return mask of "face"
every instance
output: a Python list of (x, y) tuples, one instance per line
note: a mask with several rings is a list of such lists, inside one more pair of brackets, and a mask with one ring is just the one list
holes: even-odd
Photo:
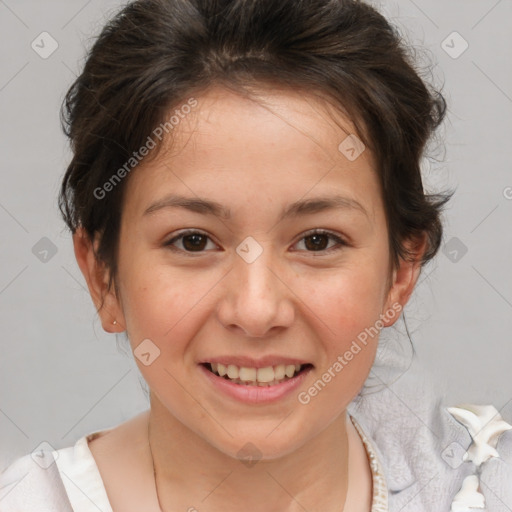
[[(374, 162), (367, 148), (355, 160), (350, 149), (341, 152), (337, 147), (355, 130), (349, 121), (340, 117), (336, 124), (319, 101), (291, 91), (260, 92), (262, 101), (252, 101), (221, 89), (212, 89), (197, 98), (197, 106), (175, 127), (173, 143), (159, 153), (157, 158), (142, 164), (131, 175), (127, 185), (121, 225), (116, 296), (109, 295), (103, 325), (115, 318), (126, 330), (139, 367), (152, 392), (154, 401), (195, 435), (232, 457), (250, 440), (266, 458), (274, 458), (298, 449), (337, 419), (362, 386), (373, 364), (378, 338), (374, 331), (395, 322), (407, 297), (411, 269), (390, 275), (390, 257), (384, 208)], [(223, 366), (233, 380), (213, 374), (224, 372)]]

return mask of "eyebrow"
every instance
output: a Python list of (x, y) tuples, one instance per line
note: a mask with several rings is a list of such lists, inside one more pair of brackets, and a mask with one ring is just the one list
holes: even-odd
[[(296, 201), (288, 206), (280, 215), (279, 221), (292, 217), (313, 214), (325, 211), (331, 209), (339, 209), (356, 210), (362, 213), (369, 219), (368, 213), (361, 203), (354, 199), (348, 197), (337, 195), (325, 196)], [(182, 208), (197, 213), (205, 215), (212, 215), (220, 218), (227, 219), (231, 219), (231, 211), (227, 208), (217, 202), (195, 197), (188, 197), (172, 194), (161, 199), (152, 204), (145, 210), (143, 216), (148, 215), (163, 209), (170, 208)]]

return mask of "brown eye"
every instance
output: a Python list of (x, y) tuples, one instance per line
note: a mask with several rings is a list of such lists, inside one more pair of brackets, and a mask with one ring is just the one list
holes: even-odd
[[(330, 232), (316, 230), (305, 235), (299, 242), (299, 243), (303, 241), (307, 252), (329, 252), (332, 250), (337, 250), (344, 246), (348, 245), (345, 241), (336, 235)], [(329, 240), (336, 242), (334, 245), (329, 247)]]
[[(174, 250), (188, 252), (203, 252), (210, 238), (205, 234), (201, 232), (195, 231), (188, 231), (182, 233), (168, 241), (164, 245)], [(180, 242), (182, 247), (181, 248), (176, 246), (176, 242)]]
[(193, 235), (188, 235), (182, 238), (183, 242), (183, 246), (184, 246), (186, 250), (199, 251), (203, 250), (206, 245), (207, 238), (203, 235), (199, 234), (191, 234)]
[(325, 250), (329, 242), (329, 237), (324, 234), (314, 234), (304, 238), (306, 241), (305, 246), (309, 249), (314, 251), (319, 250)]

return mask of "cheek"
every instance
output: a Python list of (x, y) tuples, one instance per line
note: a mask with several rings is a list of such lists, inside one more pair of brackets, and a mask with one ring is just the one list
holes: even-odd
[(359, 274), (357, 279), (348, 274), (340, 273), (316, 294), (311, 294), (311, 310), (319, 312), (315, 324), (315, 335), (322, 345), (322, 353), (315, 372), (315, 378), (311, 380), (298, 397), (299, 402), (305, 406), (317, 419), (320, 424), (328, 423), (341, 413), (361, 389), (372, 367), (377, 349), (380, 330), (375, 327), (380, 317), (381, 309), (380, 285), (368, 275), (366, 279)]
[(330, 332), (330, 338), (340, 339), (346, 342), (347, 338), (355, 336), (367, 327), (374, 324), (382, 311), (385, 279), (384, 267), (379, 265), (373, 265), (361, 258), (359, 262), (348, 265), (334, 272), (320, 281), (308, 279), (304, 284), (306, 289), (305, 298), (305, 304), (311, 308), (323, 322), (326, 332)]
[(154, 264), (138, 265), (134, 258), (132, 267), (126, 267), (124, 283), (122, 288), (123, 306), (128, 336), (134, 350), (144, 339), (149, 339), (156, 344), (162, 353), (170, 356), (169, 361), (177, 361), (176, 354), (183, 350), (184, 346), (194, 335), (204, 321), (201, 315), (208, 301), (208, 292), (213, 288), (217, 279), (205, 277), (198, 280), (194, 272), (184, 273)]
[(186, 381), (187, 371), (190, 366), (192, 353), (186, 349), (204, 322), (206, 294), (213, 286), (214, 282), (194, 279), (191, 274), (190, 279), (176, 273), (164, 272), (155, 265), (136, 275), (132, 274), (133, 278), (123, 288), (123, 307), (126, 319), (127, 333), (136, 363), (144, 378), (154, 393), (163, 393), (161, 401), (171, 400), (167, 405), (179, 416), (178, 411), (194, 408), (194, 404), (182, 391), (180, 384)]
[[(383, 283), (385, 283), (385, 262), (378, 264), (362, 257), (355, 262), (327, 276), (316, 286), (306, 284), (305, 303), (315, 314), (315, 334), (322, 343), (324, 352), (318, 372), (321, 376), (319, 386), (322, 391), (320, 402), (327, 401), (335, 402), (342, 406), (339, 401), (341, 397), (349, 399), (356, 395), (363, 384), (372, 366), (377, 348), (381, 325), (380, 321), (383, 304)], [(311, 390), (313, 395), (317, 391)]]

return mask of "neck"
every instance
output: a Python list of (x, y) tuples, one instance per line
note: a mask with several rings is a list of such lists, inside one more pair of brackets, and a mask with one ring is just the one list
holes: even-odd
[(152, 395), (148, 431), (155, 471), (158, 496), (163, 512), (172, 510), (201, 511), (224, 511), (249, 509), (255, 512), (272, 510), (287, 511), (319, 510), (340, 512), (346, 499), (348, 484), (348, 441), (345, 411), (314, 438), (309, 440), (297, 450), (277, 459), (256, 461), (252, 463), (245, 463), (222, 452), (180, 422)]

